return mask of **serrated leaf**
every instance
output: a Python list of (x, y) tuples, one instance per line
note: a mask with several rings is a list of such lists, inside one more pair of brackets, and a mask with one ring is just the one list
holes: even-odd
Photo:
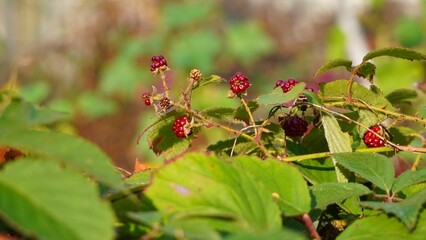
[(299, 169), (303, 174), (304, 176), (310, 183), (315, 184), (326, 182), (337, 182), (337, 179), (333, 162), (332, 158), (325, 158), (323, 159), (310, 159), (294, 163)]
[(305, 83), (301, 82), (296, 85), (288, 92), (284, 94), (281, 88), (277, 88), (275, 89), (270, 93), (266, 95), (260, 95), (258, 99), (258, 103), (264, 105), (278, 105), (286, 103), (297, 98), (299, 95), (304, 89), (306, 85)]
[(313, 203), (312, 201), (313, 208), (317, 208), (322, 209), (326, 208), (330, 204), (335, 203), (339, 203), (346, 199), (353, 197), (364, 195), (371, 193), (372, 191), (363, 185), (355, 183), (333, 183), (322, 183), (311, 186), (309, 188), (313, 197)]
[(306, 90), (302, 93), (307, 97), (307, 100), (311, 103), (319, 105), (322, 105), (323, 104), (321, 99), (318, 96), (318, 95), (310, 91)]
[(210, 107), (201, 111), (201, 112), (204, 116), (211, 117), (219, 119), (224, 120), (231, 117), (234, 113), (235, 109), (234, 108), (226, 107)]
[(426, 59), (425, 55), (421, 53), (411, 49), (392, 47), (390, 48), (384, 48), (373, 51), (365, 55), (363, 59), (364, 62), (374, 58), (383, 56), (394, 57), (409, 60), (426, 60)]
[[(336, 118), (331, 115), (327, 113), (323, 113), (322, 119), (324, 130), (325, 135), (330, 152), (333, 153), (351, 152), (352, 150), (349, 135), (342, 132)], [(338, 182), (346, 182), (348, 181), (337, 165), (336, 160), (332, 157), (334, 165), (336, 170), (336, 174)]]
[(193, 89), (204, 86), (210, 84), (216, 84), (226, 81), (223, 78), (217, 75), (212, 75), (208, 77), (200, 79), (197, 84)]
[[(278, 207), (273, 201), (271, 194), (263, 183), (255, 179), (253, 174), (243, 171), (232, 163), (228, 163), (219, 159), (215, 155), (187, 154), (164, 167), (154, 174), (153, 182), (148, 188), (145, 193), (153, 202), (156, 207), (170, 213), (183, 214), (194, 217), (198, 216), (209, 219), (213, 227), (218, 227), (223, 230), (230, 231), (237, 231), (242, 229), (256, 233), (275, 229), (281, 225), (280, 214)], [(247, 164), (260, 159), (245, 157)]]
[(404, 104), (409, 103), (415, 99), (418, 96), (416, 91), (412, 89), (397, 89), (386, 95), (387, 100), (392, 104), (394, 105), (397, 104)]
[(342, 59), (338, 58), (339, 59), (334, 59), (327, 62), (318, 69), (314, 75), (314, 77), (316, 77), (325, 72), (332, 69), (339, 67), (344, 67), (347, 69), (345, 70), (351, 71), (352, 65), (352, 61), (346, 59)]
[[(250, 118), (246, 108), (242, 105), (236, 109), (235, 110), (233, 116), (234, 114), (234, 119), (245, 122), (245, 123), (249, 124), (250, 122)], [(258, 109), (259, 105), (256, 101), (251, 101), (246, 103), (251, 112), (252, 113)]]
[(333, 156), (339, 164), (351, 171), (352, 171), (359, 175), (365, 179), (371, 182), (378, 187), (386, 191), (390, 191), (391, 188), (394, 181), (394, 177), (395, 171), (393, 166), (391, 160), (386, 157), (385, 156), (373, 153), (365, 153), (356, 152), (352, 153), (334, 153)]
[(397, 203), (379, 202), (360, 202), (361, 206), (374, 209), (381, 209), (389, 214), (393, 214), (401, 220), (406, 225), (409, 230), (412, 230), (416, 225), (417, 221), (417, 217), (419, 213), (422, 208), (422, 206), (426, 201), (426, 189), (421, 191), (414, 194), (402, 202)]
[(307, 185), (302, 175), (296, 167), (270, 159), (263, 161), (253, 158), (249, 162), (246, 157), (238, 157), (232, 162), (235, 164), (243, 171), (252, 174), (257, 181), (264, 183), (271, 196), (273, 196), (282, 210), (285, 216), (297, 216), (309, 212), (310, 209), (311, 199)]
[(19, 232), (31, 238), (44, 239), (61, 239), (65, 240), (86, 239), (114, 239), (114, 225), (115, 221), (113, 213), (109, 206), (99, 198), (96, 186), (75, 171), (60, 166), (52, 161), (33, 159), (20, 159), (6, 165), (0, 174), (0, 215)]
[(393, 142), (402, 145), (408, 145), (414, 140), (417, 135), (418, 137), (420, 133), (417, 131), (415, 129), (403, 126), (398, 126), (400, 127), (392, 127), (387, 130), (390, 132), (392, 139)]
[(376, 70), (376, 66), (373, 64), (369, 62), (365, 62), (357, 69), (356, 74), (357, 75), (364, 78), (368, 79), (371, 83), (373, 82), (373, 78), (375, 74)]
[(99, 181), (109, 185), (117, 187), (121, 185), (121, 180), (112, 163), (111, 159), (95, 145), (79, 137), (65, 134), (59, 132), (43, 131), (39, 131), (24, 129), (17, 129), (0, 135), (0, 145), (7, 146), (17, 149), (27, 151), (31, 153), (56, 160), (85, 172)]
[(392, 193), (396, 193), (404, 189), (405, 188), (418, 183), (426, 182), (426, 168), (422, 168), (414, 172), (410, 170), (407, 170), (398, 176), (395, 181), (391, 189)]

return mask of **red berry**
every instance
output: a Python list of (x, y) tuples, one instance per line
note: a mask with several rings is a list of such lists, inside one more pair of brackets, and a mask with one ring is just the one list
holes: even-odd
[(299, 83), (295, 80), (290, 78), (290, 79), (287, 80), (281, 87), (284, 93), (286, 93), (290, 91), (294, 86), (298, 84)]
[(144, 102), (145, 105), (150, 106), (151, 104), (151, 93), (145, 92), (141, 95), (141, 98)]
[(244, 75), (240, 72), (237, 72), (231, 79), (229, 82), (230, 86), (230, 90), (235, 94), (239, 94), (244, 92), (250, 85), (249, 79)]
[(151, 59), (151, 64), (150, 71), (154, 73), (156, 73), (160, 70), (168, 69), (167, 68), (167, 62), (163, 56), (161, 55), (157, 55), (159, 56), (153, 56)]
[[(364, 133), (363, 140), (364, 142), (367, 146), (372, 148), (377, 147), (381, 147), (385, 145), (385, 140), (384, 140), (380, 138), (376, 135), (369, 131), (368, 131)], [(374, 132), (383, 137), (384, 139), (385, 135), (385, 131), (382, 126), (378, 125), (375, 125), (369, 128), (369, 129)]]
[(276, 83), (275, 87), (274, 88), (274, 89), (278, 87), (283, 87), (285, 83), (286, 82), (282, 80), (278, 80)]
[(183, 117), (178, 118), (174, 121), (172, 130), (176, 135), (177, 137), (184, 138), (192, 134), (192, 130), (190, 127), (190, 125), (189, 120), (187, 116), (183, 116)]
[(290, 116), (286, 118), (285, 119), (285, 120), (280, 123), (281, 127), (284, 129), (286, 136), (293, 137), (299, 136), (303, 136), (304, 134), (307, 130), (308, 125), (307, 121), (297, 116)]

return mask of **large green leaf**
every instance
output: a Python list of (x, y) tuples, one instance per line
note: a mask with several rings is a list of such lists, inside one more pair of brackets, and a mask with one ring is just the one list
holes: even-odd
[(114, 216), (109, 206), (99, 198), (96, 186), (76, 172), (60, 166), (53, 161), (32, 159), (21, 159), (14, 162), (7, 164), (0, 174), (0, 216), (11, 226), (23, 234), (32, 238), (43, 239), (81, 240), (92, 239), (113, 239), (114, 231)]
[(390, 191), (391, 188), (394, 181), (394, 177), (395, 171), (393, 166), (391, 160), (386, 157), (385, 156), (373, 153), (365, 153), (356, 152), (352, 153), (337, 153), (333, 154), (333, 156), (339, 164), (351, 171), (355, 172), (365, 179), (372, 182), (375, 185), (383, 190)]
[(422, 168), (414, 172), (409, 170), (408, 170), (404, 172), (400, 175), (398, 177), (393, 184), (392, 189), (391, 189), (393, 193), (396, 193), (400, 191), (409, 186), (423, 182), (426, 182), (426, 168)]
[[(351, 152), (352, 150), (349, 135), (342, 132), (338, 123), (335, 117), (327, 113), (323, 113), (322, 119), (326, 140), (331, 153)], [(348, 181), (339, 168), (336, 164), (336, 160), (332, 156), (334, 166), (336, 170), (336, 174), (338, 182), (346, 182)]]
[(318, 69), (314, 75), (314, 77), (316, 77), (325, 72), (334, 68), (340, 67), (344, 67), (347, 69), (345, 70), (351, 71), (352, 65), (352, 61), (344, 59), (340, 59), (340, 58), (338, 59), (334, 59), (330, 61), (327, 62)]
[(333, 183), (322, 183), (314, 185), (309, 187), (313, 196), (313, 207), (323, 209), (327, 207), (327, 205), (334, 203), (339, 203), (344, 200), (352, 197), (359, 196), (371, 193), (372, 191), (363, 185), (355, 183)]
[(386, 97), (389, 102), (393, 104), (398, 104), (409, 103), (415, 99), (418, 95), (416, 91), (412, 89), (397, 89), (393, 91), (386, 95)]
[(85, 172), (100, 181), (111, 186), (117, 187), (121, 185), (121, 181), (119, 175), (115, 170), (109, 157), (96, 146), (93, 144), (81, 138), (57, 132), (47, 131), (39, 131), (24, 129), (18, 129), (1, 134), (0, 135), (0, 145), (16, 148), (16, 149), (28, 151), (35, 154), (54, 159)]
[[(154, 174), (152, 185), (146, 190), (146, 194), (153, 202), (156, 207), (167, 212), (172, 212), (189, 217), (207, 218), (216, 228), (228, 231), (237, 231), (243, 229), (254, 233), (265, 232), (277, 228), (281, 225), (279, 208), (273, 200), (272, 195), (265, 185), (251, 174), (232, 164), (221, 160), (213, 155), (193, 154), (187, 154), (164, 167)], [(245, 159), (249, 164), (260, 159), (246, 157)]]
[(201, 113), (205, 116), (219, 119), (224, 120), (232, 120), (232, 117), (234, 113), (235, 109), (230, 107), (210, 107), (201, 111)]
[[(241, 106), (236, 109), (235, 108), (234, 117), (237, 121), (238, 120), (242, 121), (248, 124), (250, 123), (250, 118), (248, 113), (246, 109), (242, 104)], [(256, 101), (249, 101), (251, 102), (247, 102), (247, 105), (250, 110), (251, 114), (252, 113), (258, 109), (259, 105)]]
[(263, 95), (259, 96), (258, 101), (259, 104), (268, 105), (277, 105), (286, 103), (298, 97), (299, 95), (304, 89), (306, 85), (304, 82), (299, 83), (295, 86), (288, 92), (284, 94), (281, 88), (277, 88), (275, 89), (270, 93), (266, 95)]
[(377, 209), (381, 209), (390, 214), (393, 214), (399, 218), (406, 225), (409, 230), (412, 230), (416, 226), (417, 220), (418, 215), (422, 208), (422, 206), (426, 201), (426, 189), (422, 189), (424, 190), (418, 192), (401, 202), (396, 203), (380, 202), (361, 202), (361, 206), (369, 208)]
[(241, 168), (243, 172), (247, 172), (253, 175), (257, 181), (264, 183), (271, 195), (274, 194), (274, 196), (285, 216), (297, 216), (309, 212), (311, 203), (311, 199), (307, 185), (307, 184), (302, 175), (297, 168), (289, 164), (276, 161), (271, 159), (263, 161), (253, 158), (249, 160), (245, 157), (239, 157), (234, 160), (234, 164)]
[(365, 55), (363, 59), (364, 62), (374, 58), (383, 56), (394, 57), (409, 60), (426, 60), (426, 59), (425, 55), (421, 53), (411, 49), (401, 48), (392, 47), (390, 48), (384, 48), (373, 51)]
[(330, 156), (330, 158), (316, 159), (309, 159), (302, 161), (293, 163), (300, 169), (304, 176), (310, 183), (315, 184), (326, 182), (337, 182), (337, 178), (333, 161)]

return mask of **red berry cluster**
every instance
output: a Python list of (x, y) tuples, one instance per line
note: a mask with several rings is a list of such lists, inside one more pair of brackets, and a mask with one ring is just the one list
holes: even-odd
[[(369, 131), (368, 131), (364, 133), (363, 139), (364, 143), (369, 147), (373, 148), (377, 147), (381, 147), (385, 145), (385, 141), (373, 133)], [(385, 137), (385, 135), (383, 127), (379, 125), (375, 125), (368, 128), (372, 131), (383, 137)]]
[(285, 119), (285, 120), (279, 123), (285, 132), (286, 136), (292, 137), (303, 136), (307, 130), (308, 125), (307, 121), (297, 116), (290, 116), (286, 118)]
[(151, 64), (150, 71), (154, 73), (156, 73), (160, 70), (162, 70), (166, 69), (168, 65), (166, 59), (161, 55), (157, 55), (159, 56), (153, 56), (151, 59), (152, 63)]
[(142, 100), (143, 100), (145, 105), (150, 106), (151, 104), (151, 93), (147, 92), (144, 92), (141, 96)]
[(184, 138), (192, 134), (192, 130), (189, 125), (189, 120), (187, 116), (183, 116), (179, 118), (178, 118), (174, 121), (172, 130), (176, 135), (177, 137)]
[(229, 83), (230, 85), (230, 90), (235, 94), (239, 94), (244, 92), (250, 85), (249, 80), (247, 77), (240, 72), (238, 72), (230, 79)]
[(299, 83), (299, 82), (291, 78), (286, 81), (280, 80), (279, 79), (276, 83), (275, 88), (280, 87), (281, 87), (284, 93), (286, 93), (290, 91), (293, 87)]

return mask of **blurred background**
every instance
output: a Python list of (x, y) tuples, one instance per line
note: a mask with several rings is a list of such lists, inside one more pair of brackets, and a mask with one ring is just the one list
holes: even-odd
[[(151, 91), (153, 85), (161, 86), (149, 71), (151, 55), (164, 55), (171, 69), (170, 80), (176, 95), (185, 86), (188, 73), (193, 68), (201, 69), (204, 76), (216, 74), (228, 79), (237, 71), (241, 71), (250, 78), (253, 85), (248, 97), (271, 91), (277, 80), (291, 78), (308, 82), (320, 82), (348, 77), (347, 73), (335, 70), (313, 80), (313, 74), (325, 61), (335, 58), (347, 58), (359, 63), (366, 52), (379, 48), (397, 46), (407, 47), (426, 52), (426, 0), (237, 0), (233, 1), (209, 0), (198, 1), (192, 0), (61, 0), (57, 1), (41, 0), (0, 0), (0, 85), (17, 78), (22, 96), (28, 101), (69, 113), (69, 123), (61, 126), (62, 130), (81, 135), (100, 146), (120, 167), (131, 170), (136, 159), (145, 163), (161, 162), (161, 158), (154, 155), (142, 138), (140, 145), (136, 144), (137, 135), (155, 119), (154, 111), (143, 104), (139, 97), (143, 91)], [(381, 58), (374, 61), (377, 66), (376, 84), (386, 93), (398, 88), (416, 88), (421, 96), (415, 109), (406, 111), (418, 111), (418, 106), (426, 106), (424, 92), (426, 88), (424, 63)], [(229, 86), (219, 85), (195, 93), (194, 107), (219, 106), (236, 106), (236, 101), (225, 98)], [(226, 138), (226, 132), (203, 130), (197, 141), (198, 145)]]

